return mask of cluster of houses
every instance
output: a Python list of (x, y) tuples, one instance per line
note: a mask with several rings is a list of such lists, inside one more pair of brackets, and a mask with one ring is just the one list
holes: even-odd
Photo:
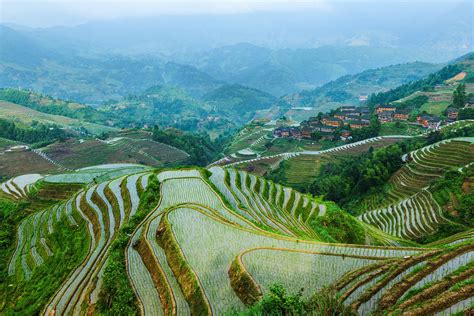
[[(399, 109), (392, 105), (383, 105), (376, 107), (375, 112), (378, 118), (381, 123), (385, 123), (397, 121), (408, 121), (410, 114), (410, 109)], [(435, 129), (439, 127), (441, 123), (441, 118), (435, 115), (427, 114), (421, 114), (416, 117), (417, 123), (428, 129)], [(450, 107), (448, 110), (448, 117), (453, 120), (457, 120), (458, 110)]]
[(336, 131), (339, 131), (341, 139), (345, 140), (351, 137), (351, 132), (343, 127), (350, 127), (350, 129), (357, 129), (369, 126), (370, 122), (370, 111), (368, 107), (343, 106), (339, 108), (332, 114), (326, 114), (319, 117), (311, 117), (307, 120), (301, 122), (299, 127), (295, 126), (281, 126), (275, 129), (273, 132), (274, 137), (311, 138), (312, 134), (317, 132), (321, 137), (323, 139), (333, 139), (339, 135), (335, 135)]
[[(351, 139), (351, 134), (350, 130), (358, 129), (369, 126), (371, 117), (371, 113), (368, 107), (342, 106), (330, 114), (326, 114), (319, 117), (311, 117), (307, 120), (301, 122), (299, 126), (281, 126), (274, 129), (273, 133), (274, 137), (311, 138), (313, 134), (317, 132), (322, 139), (332, 139), (339, 137), (343, 140)], [(376, 107), (373, 114), (376, 115), (380, 123), (385, 123), (409, 120), (411, 110), (398, 108), (393, 105), (381, 105)], [(412, 124), (417, 124), (428, 129), (435, 129), (439, 128), (442, 122), (441, 118), (435, 115), (429, 114), (419, 114), (416, 119)], [(446, 111), (446, 121), (450, 122), (458, 120), (459, 109), (450, 106)], [(474, 101), (472, 97), (465, 107), (474, 106)]]

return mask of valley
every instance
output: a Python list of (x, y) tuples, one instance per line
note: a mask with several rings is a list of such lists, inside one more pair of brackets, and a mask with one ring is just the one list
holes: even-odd
[(474, 57), (471, 3), (459, 1), (366, 2), (334, 1), (237, 1), (217, 3), (190, 1), (123, 1), (113, 4), (93, 0), (33, 2), (27, 1), (2, 1), (0, 24), (0, 315), (110, 315), (343, 316), (410, 315), (463, 316), (474, 315)]

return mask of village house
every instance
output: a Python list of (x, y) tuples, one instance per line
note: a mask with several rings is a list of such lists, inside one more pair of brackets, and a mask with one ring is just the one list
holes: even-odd
[(459, 112), (459, 110), (457, 108), (449, 107), (446, 109), (446, 113), (449, 120), (453, 121), (457, 120)]
[(345, 120), (346, 118), (347, 113), (345, 112), (342, 112), (334, 114), (334, 117), (339, 119), (341, 120)]
[(302, 128), (301, 129), (301, 136), (304, 138), (311, 138), (311, 134), (313, 131), (314, 130), (308, 127), (304, 127)]
[(296, 127), (291, 127), (290, 130), (290, 136), (294, 138), (301, 138), (301, 132), (300, 128)]
[(320, 121), (325, 125), (336, 127), (338, 127), (342, 125), (343, 121), (341, 119), (333, 117), (325, 117)]
[(290, 129), (287, 127), (281, 126), (275, 129), (274, 128), (273, 135), (275, 137), (289, 137), (290, 135)]
[(368, 95), (359, 95), (359, 101), (362, 102), (367, 101), (368, 99)]
[(381, 105), (377, 107), (376, 108), (376, 113), (378, 114), (386, 112), (393, 112), (397, 109), (396, 108), (395, 106), (385, 105)]
[(395, 110), (391, 111), (385, 111), (381, 112), (378, 114), (378, 118), (379, 122), (384, 123), (392, 122), (394, 117)]
[(359, 111), (361, 115), (361, 116), (366, 115), (370, 115), (370, 109), (367, 107), (359, 107)]
[(394, 113), (393, 118), (396, 120), (403, 121), (407, 121), (409, 117), (409, 111), (405, 110), (397, 109)]
[(354, 129), (358, 129), (369, 126), (369, 123), (359, 120), (352, 120), (354, 121), (350, 121), (349, 124), (350, 128)]
[(336, 128), (336, 127), (320, 124), (317, 125), (313, 127), (313, 131), (316, 131), (324, 133), (331, 133), (335, 132)]
[(309, 126), (316, 126), (320, 124), (319, 119), (316, 117), (310, 117), (308, 121)]
[(331, 134), (335, 132), (336, 131), (336, 127), (329, 126), (325, 126), (323, 125), (320, 129), (321, 132), (324, 133), (331, 133)]
[(440, 127), (441, 123), (441, 119), (438, 117), (433, 116), (433, 117), (428, 120), (427, 128), (430, 129), (438, 129)]
[(417, 122), (421, 124), (424, 127), (430, 129), (434, 129), (438, 128), (441, 122), (441, 120), (439, 117), (432, 115), (426, 114), (422, 114), (417, 116)]
[(351, 112), (347, 114), (346, 117), (347, 120), (351, 120), (358, 119), (361, 115), (361, 113), (359, 112)]

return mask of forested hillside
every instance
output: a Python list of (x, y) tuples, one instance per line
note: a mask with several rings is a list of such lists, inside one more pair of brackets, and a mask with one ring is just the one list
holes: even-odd
[(312, 106), (332, 102), (344, 104), (357, 104), (360, 102), (359, 97), (367, 97), (374, 93), (382, 92), (409, 82), (416, 81), (440, 69), (440, 65), (431, 64), (419, 62), (396, 65), (375, 69), (370, 69), (354, 75), (349, 75), (343, 76), (322, 86), (312, 90), (304, 90), (299, 93), (288, 97), (291, 103), (298, 106)]

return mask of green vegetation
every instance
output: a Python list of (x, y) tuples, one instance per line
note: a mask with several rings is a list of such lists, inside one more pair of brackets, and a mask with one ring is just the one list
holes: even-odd
[(344, 206), (350, 205), (354, 201), (371, 190), (376, 190), (385, 184), (392, 174), (402, 166), (401, 156), (405, 153), (419, 145), (414, 141), (410, 140), (391, 145), (371, 152), (361, 154), (360, 156), (344, 158), (337, 162), (330, 162), (322, 165), (319, 173), (315, 180), (310, 186), (309, 191), (314, 195), (322, 195), (327, 199), (337, 202)]
[(474, 109), (472, 108), (465, 108), (467, 109), (462, 109), (459, 111), (458, 118), (461, 120), (474, 119)]
[(308, 312), (305, 308), (302, 296), (302, 291), (295, 294), (288, 294), (286, 289), (281, 285), (276, 284), (269, 287), (269, 293), (264, 295), (263, 299), (246, 311), (239, 313), (235, 313), (235, 315), (256, 315), (275, 316), (279, 315), (284, 316), (295, 315), (302, 315)]
[(215, 160), (220, 154), (226, 139), (222, 138), (212, 141), (207, 134), (195, 134), (187, 133), (172, 129), (162, 130), (155, 126), (153, 130), (153, 140), (167, 144), (186, 151), (190, 156), (187, 161), (190, 165), (204, 166)]
[(464, 107), (467, 102), (466, 87), (466, 85), (461, 83), (456, 88), (453, 93), (453, 107), (457, 108), (459, 109)]
[(350, 141), (360, 141), (369, 138), (378, 136), (380, 132), (381, 126), (381, 125), (376, 116), (372, 116), (370, 120), (369, 126), (358, 129), (356, 129), (352, 130), (352, 140)]
[[(12, 276), (8, 275), (9, 260), (12, 256), (16, 241), (16, 228), (23, 219), (36, 210), (45, 208), (54, 203), (54, 199), (46, 198), (42, 195), (27, 201), (22, 201), (15, 203), (0, 197), (0, 234), (0, 257), (5, 259), (0, 261), (0, 290), (3, 294), (0, 300), (0, 313), (7, 315), (24, 314), (38, 314), (47, 302), (71, 271), (84, 257), (89, 243), (86, 235), (86, 226), (82, 223), (75, 227), (58, 223), (54, 225), (54, 232), (48, 236), (48, 243), (52, 251), (52, 256), (46, 256), (43, 265), (34, 267), (29, 278), (23, 277), (19, 274)], [(18, 263), (17, 269), (21, 267)], [(60, 188), (56, 189), (61, 192)]]
[(474, 191), (471, 187), (474, 180), (474, 171), (471, 167), (464, 172), (460, 172), (456, 170), (449, 170), (444, 173), (443, 176), (435, 180), (430, 189), (434, 197), (439, 204), (445, 208), (445, 216), (454, 221), (467, 226), (474, 226)]
[(311, 220), (309, 224), (325, 241), (356, 244), (365, 244), (365, 231), (358, 221), (344, 211), (340, 209), (335, 205), (329, 204), (328, 210), (324, 216), (319, 216)]
[(290, 294), (281, 284), (274, 284), (269, 288), (269, 292), (264, 295), (263, 299), (244, 312), (230, 312), (229, 315), (239, 315), (243, 316), (248, 315), (276, 316), (329, 315), (350, 316), (357, 315), (349, 307), (345, 306), (341, 303), (335, 290), (331, 288), (325, 288), (319, 291), (305, 301), (302, 297), (303, 288), (297, 294)]
[(85, 225), (82, 225), (74, 229), (66, 226), (57, 225), (53, 234), (49, 236), (52, 244), (55, 245), (52, 249), (54, 255), (46, 260), (44, 264), (35, 268), (30, 279), (13, 282), (14, 287), (2, 291), (8, 299), (8, 304), (4, 306), (7, 315), (16, 313), (35, 314), (40, 312), (46, 303), (51, 297), (67, 276), (85, 256), (88, 245), (88, 239), (83, 237), (87, 235)]
[(226, 117), (227, 117), (241, 123), (245, 123), (252, 119), (255, 113), (255, 111), (268, 109), (277, 104), (286, 108), (290, 108), (290, 105), (283, 101), (281, 101), (269, 94), (256, 89), (251, 88), (236, 84), (225, 85), (205, 95), (203, 99), (211, 105), (216, 108), (218, 113), (225, 113)]
[(105, 125), (111, 121), (117, 121), (117, 117), (115, 117), (114, 113), (109, 113), (101, 112), (91, 107), (61, 100), (23, 90), (13, 89), (8, 88), (6, 89), (0, 89), (0, 100), (3, 100), (17, 104), (45, 113), (64, 116), (94, 123), (104, 124)]
[(131, 234), (137, 225), (157, 206), (160, 199), (160, 185), (156, 177), (152, 176), (146, 189), (140, 196), (140, 202), (136, 214), (119, 231), (115, 240), (112, 244), (104, 272), (103, 283), (97, 308), (100, 314), (109, 315), (133, 315), (138, 313), (135, 296), (129, 282), (126, 270), (125, 255), (125, 250), (130, 238)]
[(320, 156), (300, 155), (291, 159), (285, 160), (280, 163), (277, 167), (265, 176), (275, 182), (290, 186), (298, 190), (305, 192), (307, 191), (308, 183), (313, 183), (319, 171), (321, 164), (327, 161), (327, 157)]
[(367, 105), (373, 108), (379, 104), (385, 104), (404, 98), (417, 91), (428, 91), (433, 90), (435, 85), (440, 84), (462, 71), (462, 67), (458, 64), (450, 65), (443, 68), (437, 72), (429, 75), (424, 79), (402, 85), (396, 88), (390, 90), (386, 92), (383, 92), (371, 95), (368, 100)]
[(323, 103), (336, 102), (336, 104), (332, 104), (332, 108), (347, 104), (359, 104), (359, 96), (383, 92), (389, 89), (392, 89), (409, 82), (421, 79), (425, 76), (438, 70), (440, 67), (436, 65), (419, 62), (411, 63), (401, 64), (375, 69), (370, 69), (354, 75), (347, 75), (339, 78), (313, 90), (306, 90), (299, 93), (298, 96), (302, 105), (311, 105)]
[(450, 102), (444, 101), (446, 102), (428, 102), (422, 105), (419, 110), (418, 113), (426, 113), (435, 115), (439, 116), (443, 116), (445, 112), (446, 109), (450, 106)]
[(380, 134), (381, 136), (388, 135), (408, 135), (413, 136), (418, 135), (425, 130), (420, 126), (410, 124), (407, 122), (402, 122), (398, 121), (396, 122), (390, 122), (382, 124), (380, 130)]
[(277, 104), (283, 106), (285, 102), (281, 101), (270, 95), (259, 90), (238, 85), (224, 85), (209, 92), (200, 99), (189, 97), (182, 89), (163, 86), (154, 86), (139, 94), (126, 97), (123, 101), (107, 104), (102, 107), (102, 111), (113, 113), (120, 117), (123, 125), (139, 127), (158, 125), (164, 127), (172, 127), (187, 131), (206, 131), (217, 135), (228, 134), (233, 129), (242, 124), (246, 123), (255, 116), (256, 111), (268, 109)]
[(424, 95), (420, 95), (397, 103), (397, 108), (400, 109), (419, 109), (430, 99), (426, 96)]
[[(248, 302), (258, 301), (262, 292), (269, 294), (251, 308), (249, 313), (301, 315), (334, 310), (344, 314), (348, 312), (334, 292), (313, 294), (345, 274), (387, 258), (397, 258), (418, 253), (417, 248), (381, 248), (353, 244), (365, 242), (368, 228), (334, 204), (280, 186), (241, 171), (214, 167), (209, 170), (189, 169), (166, 170), (155, 173), (146, 172), (126, 174), (107, 182), (96, 179), (97, 184), (86, 187), (61, 207), (50, 208), (51, 213), (33, 213), (28, 219), (26, 229), (19, 228), (19, 235), (30, 240), (36, 218), (41, 218), (40, 225), (46, 229), (53, 223), (54, 233), (46, 235), (46, 243), (54, 242), (53, 234), (62, 234), (66, 231), (82, 233), (80, 245), (68, 247), (76, 252), (61, 255), (60, 260), (76, 263), (55, 271), (66, 274), (75, 268), (69, 279), (59, 278), (54, 287), (59, 290), (46, 306), (45, 312), (65, 312), (79, 308), (83, 311), (106, 315), (125, 314), (131, 315), (157, 307), (183, 313), (190, 310), (198, 314), (222, 313), (230, 309), (236, 313), (244, 312), (245, 284), (253, 286), (253, 293), (259, 297)], [(64, 262), (58, 261), (45, 265), (50, 260), (56, 260), (57, 248), (53, 247), (54, 255), (35, 265), (24, 262), (22, 254), (17, 254), (18, 277), (32, 267), (31, 280), (35, 280), (36, 272)], [(31, 308), (33, 312), (42, 309), (53, 293), (41, 285), (44, 293)], [(370, 228), (374, 244), (380, 238), (389, 238), (375, 228)], [(230, 275), (229, 266), (239, 266), (238, 275)], [(80, 225), (60, 225), (67, 217), (71, 223), (80, 221)], [(318, 278), (308, 278), (308, 274), (318, 270)], [(42, 285), (49, 281), (50, 276), (42, 274)], [(22, 303), (17, 311), (31, 310)], [(294, 270), (294, 262), (299, 262), (303, 268)], [(33, 257), (35, 247), (27, 241)], [(14, 310), (9, 304), (5, 309), (7, 314)], [(82, 276), (95, 276), (82, 283)], [(6, 204), (5, 208), (16, 214), (12, 206)], [(68, 212), (67, 204), (74, 201), (74, 206)], [(337, 242), (346, 244), (326, 244), (321, 242)], [(283, 286), (270, 286), (277, 281)], [(92, 302), (85, 301), (82, 297), (90, 297)], [(101, 260), (91, 260), (95, 255)]]
[(49, 126), (35, 122), (33, 123), (31, 127), (19, 127), (16, 123), (4, 119), (0, 119), (0, 137), (15, 141), (23, 142), (25, 143), (32, 144), (36, 143), (47, 144), (57, 140), (62, 140), (71, 135), (61, 129), (57, 126)]

